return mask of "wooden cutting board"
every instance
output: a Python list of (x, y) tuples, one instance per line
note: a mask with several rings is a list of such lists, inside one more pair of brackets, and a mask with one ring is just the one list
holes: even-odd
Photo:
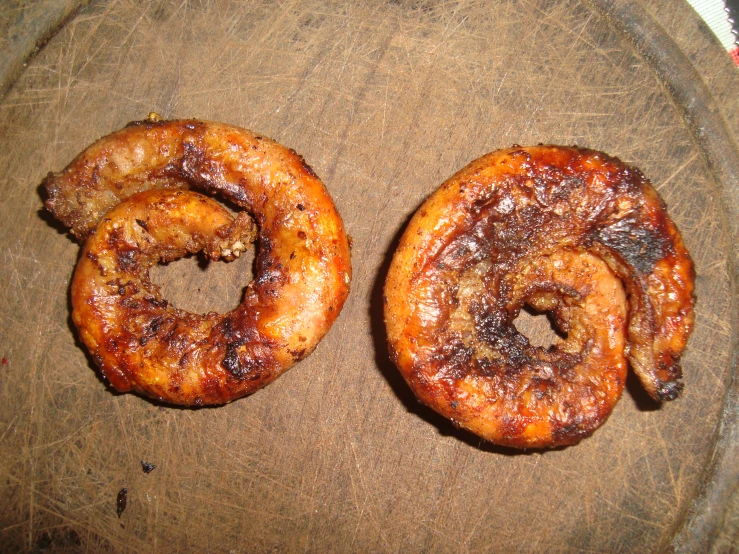
[[(724, 548), (715, 539), (735, 480), (730, 459), (735, 429), (736, 255), (736, 176), (726, 172), (736, 151), (737, 104), (728, 92), (738, 82), (728, 61), (712, 62), (696, 47), (692, 61), (714, 92), (707, 94), (699, 73), (672, 74), (674, 53), (654, 22), (661, 5), (558, 0), (333, 2), (324, 0), (248, 1), (105, 0), (58, 12), (73, 14), (18, 75), (0, 105), (0, 356), (0, 542), (9, 550), (147, 552), (481, 552), (660, 551), (671, 548)], [(656, 407), (633, 379), (607, 424), (578, 446), (547, 452), (520, 453), (487, 445), (418, 405), (387, 356), (381, 307), (383, 279), (399, 233), (418, 204), (446, 178), (469, 161), (494, 148), (543, 142), (576, 144), (604, 150), (640, 167), (662, 193), (697, 265), (697, 324), (684, 357), (686, 392), (675, 402)], [(80, 247), (44, 212), (38, 186), (47, 172), (63, 168), (86, 144), (154, 110), (166, 117), (191, 117), (228, 122), (266, 134), (300, 152), (327, 185), (353, 239), (354, 277), (350, 299), (329, 335), (309, 357), (263, 391), (224, 407), (197, 410), (163, 407), (138, 396), (114, 394), (99, 379), (70, 322), (68, 286)], [(235, 308), (252, 271), (248, 257), (232, 264), (214, 263), (203, 269), (195, 259), (180, 260), (154, 272), (168, 299), (180, 307), (200, 312)], [(665, 29), (684, 29), (714, 49), (693, 15), (681, 5), (658, 16)], [(127, 509), (118, 518), (115, 497), (124, 486), (128, 491)], [(536, 320), (521, 325), (532, 335), (539, 333)], [(141, 460), (157, 465), (151, 473), (142, 472)]]

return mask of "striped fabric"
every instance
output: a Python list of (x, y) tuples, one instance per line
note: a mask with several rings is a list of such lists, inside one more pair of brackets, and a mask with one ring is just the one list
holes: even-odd
[(736, 15), (737, 4), (736, 0), (727, 0), (726, 4), (724, 0), (688, 0), (689, 3), (706, 23), (733, 59), (736, 65), (739, 66), (739, 44), (737, 41), (737, 19)]

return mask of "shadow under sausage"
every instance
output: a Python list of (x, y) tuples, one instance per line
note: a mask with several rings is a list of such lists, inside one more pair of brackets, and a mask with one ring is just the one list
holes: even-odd
[[(80, 338), (77, 328), (73, 321), (71, 293), (74, 273), (78, 261), (82, 251), (81, 246), (69, 277), (66, 290), (66, 296), (67, 316), (66, 320), (67, 326), (74, 341), (75, 346), (82, 351), (89, 367), (94, 373), (96, 377), (105, 387), (108, 391), (117, 396), (123, 394), (113, 389), (110, 384), (99, 369), (92, 356)], [(70, 241), (79, 244), (69, 232), (69, 228), (56, 218), (45, 206), (36, 211), (38, 217), (51, 228), (55, 230), (58, 234), (67, 236)], [(44, 204), (50, 198), (43, 180), (36, 188), (37, 193)]]
[(631, 397), (639, 411), (646, 412), (661, 410), (662, 404), (651, 398), (635, 373), (631, 367), (630, 367), (626, 377), (625, 389)]
[[(45, 206), (36, 211), (39, 218), (50, 227), (56, 231), (59, 235), (67, 235), (69, 230), (67, 226), (57, 219), (54, 216)], [(43, 180), (36, 188), (37, 193), (41, 200), (44, 204), (49, 199), (49, 195)], [(70, 240), (76, 242), (70, 234)]]

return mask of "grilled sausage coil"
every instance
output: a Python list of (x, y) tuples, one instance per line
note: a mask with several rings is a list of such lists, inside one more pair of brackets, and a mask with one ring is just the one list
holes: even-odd
[[(657, 192), (638, 170), (598, 151), (557, 146), (502, 149), (475, 160), (448, 180), (420, 206), (405, 230), (391, 264), (385, 286), (385, 318), (391, 356), (418, 399), (457, 424), (494, 443), (514, 447), (550, 447), (572, 444), (591, 434), (609, 416), (623, 389), (628, 361), (650, 396), (659, 402), (676, 398), (682, 389), (680, 359), (694, 322), (694, 267), (680, 235)], [(533, 346), (515, 327), (514, 321), (524, 306), (549, 314), (563, 337), (550, 348)]]
[[(152, 116), (102, 138), (84, 150), (63, 170), (46, 177), (47, 207), (80, 240), (87, 239), (72, 284), (73, 319), (88, 350), (113, 387), (120, 391), (133, 390), (169, 403), (184, 405), (222, 404), (258, 390), (312, 351), (337, 318), (349, 293), (351, 271), (348, 240), (340, 216), (322, 183), (296, 152), (249, 131), (224, 124), (191, 120), (161, 121)], [(203, 250), (209, 258), (234, 258), (254, 236), (249, 212), (257, 226), (256, 278), (247, 286), (241, 306), (228, 314), (191, 314), (170, 306), (148, 278), (148, 268), (158, 261), (170, 261), (190, 252)], [(187, 190), (193, 188), (219, 195), (244, 209), (235, 219), (213, 200)]]

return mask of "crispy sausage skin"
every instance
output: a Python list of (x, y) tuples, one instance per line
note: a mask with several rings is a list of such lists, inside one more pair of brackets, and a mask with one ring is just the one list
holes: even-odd
[[(169, 403), (184, 405), (222, 404), (251, 393), (270, 382), (314, 349), (338, 316), (349, 293), (351, 270), (348, 240), (341, 219), (325, 187), (298, 154), (272, 141), (243, 129), (218, 123), (191, 120), (159, 121), (153, 118), (132, 124), (93, 143), (63, 170), (46, 177), (47, 207), (79, 240), (87, 239), (72, 285), (73, 318), (82, 338), (103, 373), (118, 391), (134, 390)], [(228, 314), (193, 315), (171, 307), (148, 278), (148, 268), (158, 261), (167, 261), (201, 249), (211, 258), (237, 256), (249, 238), (249, 217), (243, 212), (234, 220), (211, 200), (186, 190), (193, 188), (219, 194), (251, 214), (257, 225), (256, 279), (247, 286), (242, 305)]]
[[(657, 192), (640, 172), (603, 153), (572, 147), (538, 146), (500, 150), (475, 160), (445, 182), (414, 214), (394, 255), (385, 284), (385, 318), (391, 356), (418, 399), (441, 414), (492, 443), (521, 448), (571, 445), (589, 435), (607, 419), (623, 390), (628, 360), (651, 397), (659, 401), (675, 399), (682, 389), (680, 359), (694, 322), (694, 267), (680, 235)], [(563, 337), (548, 349), (533, 346), (515, 327), (514, 320), (524, 306), (548, 313)]]

